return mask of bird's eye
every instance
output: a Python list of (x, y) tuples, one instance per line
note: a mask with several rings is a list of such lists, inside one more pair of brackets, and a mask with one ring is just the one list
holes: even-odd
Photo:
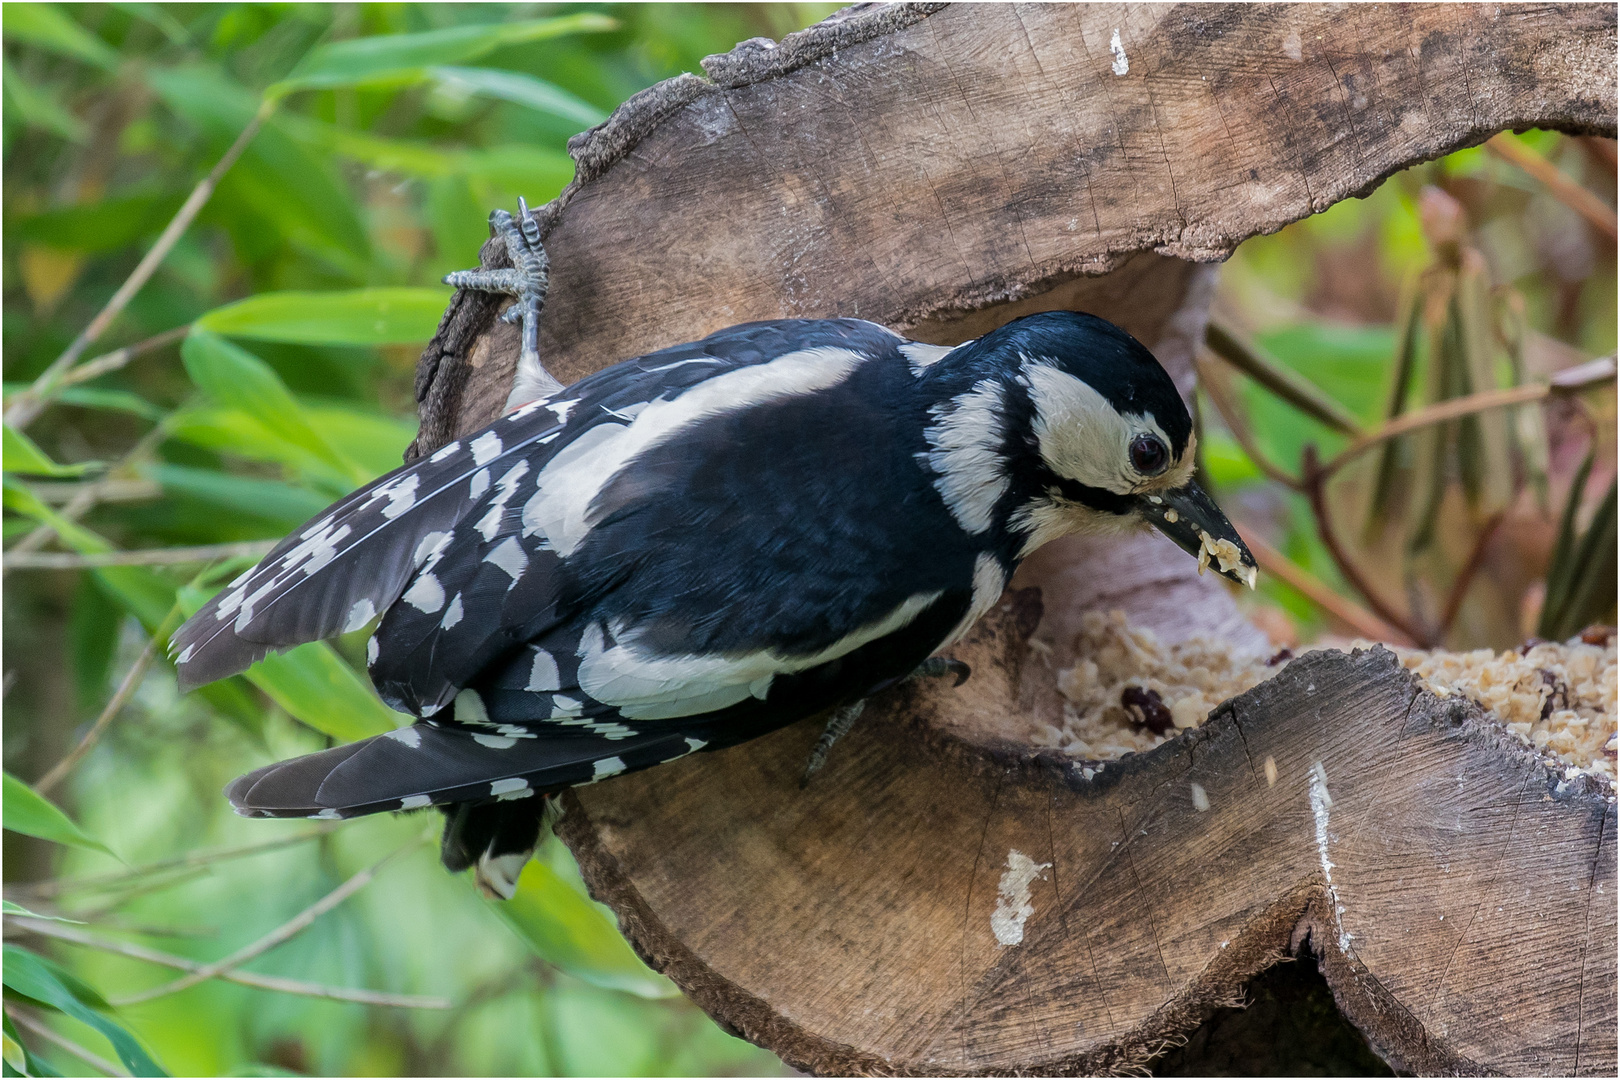
[(1162, 472), (1168, 463), (1168, 452), (1160, 440), (1150, 435), (1143, 434), (1136, 437), (1130, 445), (1129, 450), (1132, 467), (1140, 474), (1150, 476)]

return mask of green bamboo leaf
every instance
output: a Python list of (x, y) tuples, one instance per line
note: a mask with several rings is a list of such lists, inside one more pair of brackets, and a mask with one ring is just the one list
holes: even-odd
[(535, 147), (508, 145), (480, 151), (466, 151), (461, 158), (460, 167), (469, 180), (481, 181), (503, 192), (522, 194), (533, 204), (550, 199), (566, 185), (574, 174), (575, 163), (567, 154)]
[(310, 520), (332, 501), (326, 496), (288, 483), (240, 476), (214, 470), (169, 464), (159, 464), (142, 469), (142, 474), (157, 482), (169, 493), (187, 496), (230, 511), (272, 521), (287, 529)]
[[(98, 567), (91, 573), (150, 631), (159, 627), (172, 609), (174, 598), (174, 587), (156, 573), (144, 567)], [(18, 482), (7, 476), (4, 481), (4, 504), (6, 508), (50, 526), (65, 545), (80, 553), (101, 553), (114, 550), (114, 546), (103, 537), (84, 527), (63, 517)]]
[(404, 85), (426, 79), (428, 68), (471, 61), (503, 46), (549, 39), (570, 34), (608, 31), (617, 27), (616, 20), (594, 13), (578, 14), (510, 23), (463, 26), (419, 33), (375, 36), (329, 43), (312, 50), (285, 79), (266, 90), (266, 97), (277, 98), (299, 90), (367, 85)]
[(8, 830), (61, 844), (114, 855), (101, 841), (87, 835), (64, 811), (7, 771), (3, 777), (3, 826)]
[(428, 69), (428, 76), (446, 86), (464, 93), (498, 99), (517, 104), (590, 127), (604, 122), (608, 118), (606, 113), (558, 86), (524, 73), (478, 67), (439, 66)]
[(54, 462), (25, 434), (7, 425), (3, 426), (3, 466), (5, 471), (23, 474), (61, 478), (77, 477), (104, 467), (102, 462), (90, 462), (66, 465)]
[(332, 446), (368, 473), (368, 479), (390, 471), (401, 464), (405, 450), (417, 433), (417, 424), (392, 417), (339, 405), (310, 405), (305, 410), (312, 424)]
[(1617, 564), (1617, 498), (1616, 482), (1611, 478), (1611, 484), (1597, 508), (1579, 547), (1574, 579), (1564, 616), (1565, 637), (1572, 636), (1588, 626), (1611, 617), (1616, 608), (1616, 591), (1620, 581)]
[(197, 327), (217, 334), (268, 341), (329, 345), (417, 344), (430, 340), (435, 332), (453, 291), (445, 287), (385, 287), (331, 292), (266, 292), (210, 311), (195, 322)]
[(170, 420), (170, 430), (176, 439), (214, 452), (282, 466), (296, 475), (301, 482), (315, 487), (333, 497), (345, 494), (357, 485), (356, 473), (350, 468), (334, 468), (327, 459), (287, 439), (256, 416), (242, 409), (199, 406), (183, 410)]
[(1577, 540), (1577, 520), (1580, 504), (1595, 458), (1595, 452), (1589, 451), (1573, 478), (1561, 516), (1559, 528), (1548, 564), (1542, 613), (1538, 623), (1538, 635), (1552, 640), (1551, 628), (1560, 624), (1562, 611), (1566, 607), (1573, 573), (1573, 557)]
[(71, 142), (81, 144), (88, 140), (89, 126), (59, 102), (50, 90), (32, 84), (14, 70), (14, 65), (7, 60), (0, 68), (0, 76), (8, 106), (25, 124), (52, 132)]
[(492, 903), (495, 909), (543, 960), (592, 985), (629, 992), (645, 998), (671, 997), (676, 991), (666, 979), (646, 967), (627, 943), (611, 918), (550, 867), (538, 860), (531, 860), (522, 870), (515, 895), (510, 900)]
[(63, 1075), (30, 1052), (22, 1042), (20, 1036), (9, 1015), (3, 1015), (4, 1046), (4, 1063), (11, 1071), (6, 1074), (35, 1077), (58, 1077)]
[(119, 60), (117, 52), (100, 39), (76, 23), (53, 4), (41, 3), (9, 3), (4, 6), (0, 32), (6, 41), (24, 43), (80, 60), (106, 71), (116, 68)]
[(125, 2), (115, 2), (111, 6), (127, 13), (157, 28), (172, 44), (183, 45), (189, 41), (189, 34), (184, 26), (158, 4), (149, 2), (132, 2), (125, 0)]
[(173, 192), (127, 193), (93, 203), (50, 209), (18, 219), (7, 226), (17, 237), (46, 245), (59, 250), (98, 253), (117, 251), (161, 231), (183, 202), (182, 194)]
[(81, 925), (86, 925), (83, 921), (41, 914), (30, 910), (9, 900), (0, 900), (0, 911), (7, 915), (17, 915), (47, 921)]
[(388, 732), (411, 722), (411, 717), (388, 708), (365, 681), (325, 642), (310, 642), (285, 653), (268, 655), (247, 670), (245, 677), (291, 715), (307, 725), (342, 742), (351, 742)]
[[(204, 316), (192, 329), (181, 346), (182, 360), (194, 383), (217, 402), (256, 417), (277, 436), (305, 450), (340, 471), (346, 472), (357, 482), (366, 478), (316, 431), (301, 406), (272, 368), (258, 357), (212, 332), (204, 323), (210, 316)], [(209, 315), (231, 310), (224, 307)]]
[(3, 979), (6, 988), (36, 1002), (56, 1009), (94, 1028), (109, 1040), (123, 1065), (135, 1076), (163, 1077), (168, 1075), (147, 1053), (127, 1030), (104, 1017), (98, 1010), (110, 1008), (101, 997), (79, 980), (52, 962), (20, 946), (6, 944), (3, 949), (4, 961)]

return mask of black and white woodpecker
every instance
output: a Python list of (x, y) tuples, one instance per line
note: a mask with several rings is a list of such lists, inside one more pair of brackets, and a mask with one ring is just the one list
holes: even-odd
[(441, 856), (453, 871), (473, 866), (485, 891), (507, 897), (539, 838), (546, 800), (563, 789), (738, 743), (828, 709), (846, 727), (865, 698), (919, 671), (956, 670), (938, 657), (996, 603), (1021, 559), (1058, 536), (1152, 526), (1232, 579), (1253, 585), (1254, 560), (1224, 515), (1194, 482), (1193, 424), (1169, 376), (1143, 345), (1103, 319), (1066, 310), (1029, 315), (954, 348), (923, 344), (857, 319), (795, 319), (744, 324), (614, 365), (564, 388), (544, 373), (534, 343), (546, 266), (532, 222), (493, 215), (518, 269), (452, 274), (452, 284), (517, 295), (525, 342), (510, 410), (493, 424), (381, 478), (334, 504), (211, 600), (172, 639), (181, 686), (189, 688), (239, 672), (267, 653), (377, 624), (368, 646), (369, 674), (384, 701), (418, 720), (391, 733), (261, 768), (226, 789), (238, 812), (252, 816), (336, 818), (438, 805), (448, 816)]

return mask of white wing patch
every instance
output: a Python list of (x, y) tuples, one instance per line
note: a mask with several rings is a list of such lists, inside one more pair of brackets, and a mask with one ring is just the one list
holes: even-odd
[(774, 676), (809, 670), (901, 629), (939, 599), (941, 592), (912, 595), (884, 618), (859, 628), (816, 654), (785, 656), (772, 650), (730, 655), (654, 655), (640, 651), (630, 628), (613, 626), (614, 645), (608, 649), (601, 624), (588, 627), (581, 641), (578, 685), (589, 696), (616, 709), (626, 719), (667, 719), (719, 710), (754, 696), (764, 697)]
[(591, 428), (553, 458), (537, 476), (537, 491), (523, 509), (524, 536), (543, 533), (561, 558), (568, 558), (592, 527), (587, 515), (592, 501), (617, 472), (639, 454), (673, 437), (689, 426), (715, 415), (745, 409), (776, 399), (824, 390), (845, 380), (863, 360), (862, 354), (843, 348), (821, 347), (790, 353), (768, 362), (726, 372), (696, 385), (671, 400), (655, 400), (636, 413), (629, 424), (601, 423)]
[(921, 375), (923, 370), (949, 355), (959, 346), (941, 346), (912, 341), (906, 341), (897, 347), (906, 358), (913, 375)]

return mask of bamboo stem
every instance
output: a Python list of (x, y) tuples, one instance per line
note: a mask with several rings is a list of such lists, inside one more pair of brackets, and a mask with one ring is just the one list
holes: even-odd
[(1510, 132), (1502, 132), (1485, 142), (1486, 148), (1540, 182), (1554, 198), (1576, 212), (1613, 242), (1620, 234), (1615, 210), (1594, 194), (1579, 184), (1538, 153), (1525, 145)]
[(149, 279), (210, 198), (219, 182), (241, 155), (275, 107), (274, 101), (266, 100), (216, 165), (197, 184), (151, 248), (101, 310), (67, 348), (28, 388), (17, 395), (5, 411), (4, 423), (19, 431), (25, 428), (41, 413), (61, 378), (106, 330)]
[[(247, 986), (291, 994), (378, 1006), (409, 1008), (447, 1009), (453, 1004), (444, 998), (332, 987), (274, 976), (269, 976), (235, 970), (223, 970), (212, 976)], [(206, 966), (181, 957), (137, 945), (105, 939), (68, 926), (22, 917), (12, 917), (10, 921), (36, 934), (184, 971), (197, 972)]]
[(289, 940), (313, 924), (315, 920), (341, 903), (370, 882), (381, 868), (398, 856), (417, 847), (420, 841), (413, 841), (359, 872), (294, 917), (264, 936), (222, 959), (202, 966), (184, 976), (169, 983), (119, 999), (114, 1003), (120, 1007), (174, 994), (230, 971)]
[(87, 553), (56, 552), (6, 553), (3, 564), (6, 570), (67, 570), (117, 566), (168, 565), (209, 562), (218, 559), (243, 556), (263, 557), (278, 541), (245, 541), (209, 545)]

